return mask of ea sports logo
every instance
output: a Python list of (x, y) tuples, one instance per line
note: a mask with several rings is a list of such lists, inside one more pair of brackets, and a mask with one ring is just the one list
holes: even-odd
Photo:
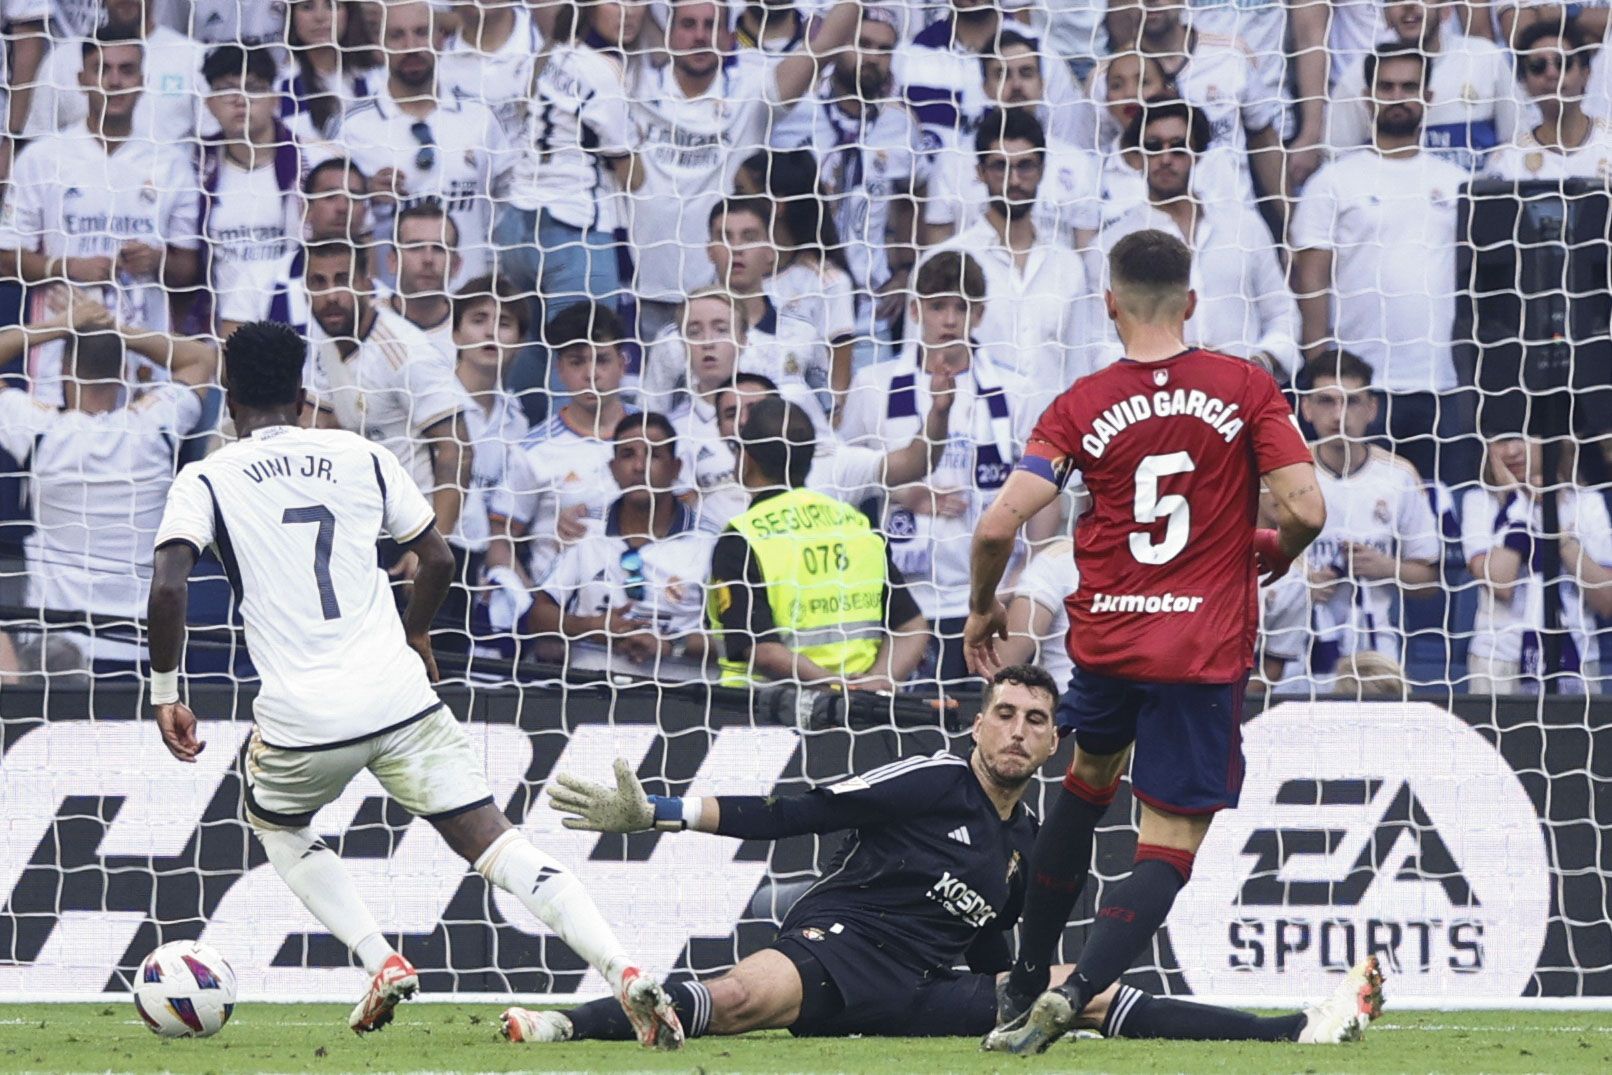
[(1218, 816), (1197, 859), (1197, 870), (1170, 916), (1170, 937), (1194, 993), (1269, 998), (1275, 1003), (1327, 994), (1350, 963), (1374, 952), (1387, 964), (1396, 997), (1520, 997), (1536, 967), (1550, 912), (1550, 870), (1539, 817), (1512, 769), (1484, 738), (1460, 719), (1433, 704), (1371, 705), (1328, 703), (1283, 703), (1245, 727), (1247, 774), (1239, 809)]

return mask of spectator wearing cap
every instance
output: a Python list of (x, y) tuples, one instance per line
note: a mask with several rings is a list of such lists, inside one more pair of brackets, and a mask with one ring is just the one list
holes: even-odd
[(1540, 123), (1518, 133), (1513, 143), (1499, 147), (1489, 158), (1488, 173), (1500, 179), (1513, 180), (1585, 178), (1605, 182), (1612, 176), (1612, 124), (1585, 113), (1585, 94), (1590, 75), (1592, 49), (1585, 34), (1572, 22), (1560, 28), (1538, 21), (1519, 33), (1515, 46), (1516, 76), (1522, 91), (1540, 113)]
[[(1005, 483), (1041, 411), (1036, 402), (1040, 389), (1007, 368), (974, 338), (973, 329), (986, 311), (986, 277), (977, 260), (958, 249), (934, 252), (919, 268), (906, 322), (913, 328), (902, 357), (861, 370), (853, 383), (840, 432), (845, 441), (887, 451), (910, 443), (925, 425), (933, 403), (929, 374), (943, 366), (953, 379), (949, 435), (939, 463), (924, 482), (893, 489), (886, 503), (883, 530), (890, 540), (893, 559), (907, 580), (915, 602), (939, 634), (938, 667), (940, 678), (953, 681), (966, 677), (961, 640), (967, 609), (970, 547), (976, 523)], [(1056, 507), (1030, 521), (1026, 533), (1032, 543), (1047, 539), (1058, 527)]]
[(1385, 46), (1364, 60), (1376, 108), (1373, 145), (1343, 155), (1317, 172), (1305, 189), (1293, 218), (1294, 276), (1302, 323), (1301, 343), (1310, 355), (1339, 348), (1365, 359), (1383, 396), (1384, 411), (1372, 433), (1386, 432), (1399, 454), (1413, 462), (1422, 476), (1456, 486), (1477, 477), (1476, 447), (1466, 439), (1473, 432), (1474, 408), (1468, 392), (1460, 392), (1452, 355), (1457, 199), (1467, 173), (1421, 148), (1428, 60), (1414, 45)]
[(1125, 235), (1154, 228), (1179, 237), (1193, 251), (1192, 284), (1199, 300), (1186, 326), (1187, 343), (1259, 360), (1280, 371), (1281, 380), (1291, 380), (1300, 366), (1298, 311), (1268, 227), (1252, 206), (1234, 201), (1213, 201), (1196, 196), (1195, 173), (1202, 154), (1208, 151), (1211, 133), (1204, 113), (1183, 101), (1150, 100), (1136, 117), (1129, 140), (1138, 145), (1143, 156), (1148, 198), (1103, 229), (1102, 248), (1106, 253)]
[(262, 318), (263, 296), (273, 288), (280, 267), (302, 237), (301, 154), (277, 116), (277, 101), (272, 92), (277, 70), (269, 49), (222, 45), (208, 53), (202, 72), (209, 90), (205, 105), (219, 128), (219, 136), (202, 144), (200, 230), (206, 241), (214, 329), (224, 339), (240, 324)]
[(696, 528), (694, 513), (674, 495), (680, 463), (673, 426), (663, 415), (645, 412), (623, 416), (614, 432), (609, 470), (620, 491), (601, 519), (586, 521), (586, 537), (567, 546), (536, 593), (530, 619), (538, 657), (576, 669), (600, 668), (674, 681), (700, 677), (705, 646), (703, 565), (709, 564), (714, 537)]
[(1082, 257), (1058, 236), (1039, 231), (1034, 211), (1046, 179), (1047, 157), (1045, 133), (1030, 111), (1018, 108), (988, 112), (974, 134), (976, 173), (988, 196), (980, 218), (940, 248), (967, 253), (983, 270), (986, 286), (985, 311), (974, 331), (977, 339), (1008, 359), (1006, 368), (1034, 383), (1042, 399), (1049, 399), (1090, 368), (1090, 326), (1097, 316)]
[(858, 509), (805, 487), (817, 441), (814, 426), (801, 408), (775, 397), (759, 401), (749, 409), (739, 437), (741, 482), (750, 495), (749, 507), (730, 521), (714, 544), (707, 590), (707, 617), (723, 683), (733, 686), (778, 679), (810, 686), (890, 690), (910, 676), (928, 643), (925, 625), (889, 555), (885, 541)]
[[(1512, 67), (1504, 50), (1488, 39), (1464, 33), (1455, 5), (1424, 0), (1397, 0), (1383, 6), (1382, 15), (1390, 41), (1426, 54), (1430, 68), (1425, 91), (1425, 116), (1422, 131), (1423, 145), (1434, 155), (1471, 173), (1480, 169), (1485, 155), (1494, 147), (1513, 141), (1518, 125), (1517, 97)], [(1367, 145), (1372, 141), (1373, 119), (1372, 95), (1363, 64), (1349, 66), (1335, 89), (1328, 122), (1328, 142), (1336, 151)]]

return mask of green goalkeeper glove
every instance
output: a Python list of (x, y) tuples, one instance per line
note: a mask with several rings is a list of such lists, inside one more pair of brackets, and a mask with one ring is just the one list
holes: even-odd
[(567, 816), (561, 822), (567, 829), (625, 834), (646, 831), (656, 827), (656, 814), (630, 764), (619, 757), (614, 764), (617, 786), (613, 789), (564, 774), (558, 774), (548, 790), (551, 808)]

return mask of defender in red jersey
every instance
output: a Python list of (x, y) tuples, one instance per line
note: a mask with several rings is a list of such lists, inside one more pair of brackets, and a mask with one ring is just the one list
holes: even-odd
[[(1076, 382), (1044, 413), (1018, 466), (975, 532), (965, 646), (971, 669), (988, 676), (996, 665), (995, 639), (1006, 637), (1006, 618), (995, 594), (1019, 527), (1053, 500), (1078, 471), (1090, 502), (1074, 528), (1080, 587), (1069, 599), (1069, 652), (1076, 666), (1056, 719), (1076, 737), (1076, 755), (1033, 851), (1018, 961), (999, 993), (999, 1027), (986, 1038), (985, 1048), (1020, 1053), (1041, 1052), (1073, 1025), (1083, 1008), (1126, 970), (1165, 919), (1217, 810), (1236, 805), (1242, 781), (1241, 705), (1254, 655), (1259, 580), (1280, 578), (1320, 531), (1326, 515), (1310, 452), (1276, 383), (1264, 369), (1247, 361), (1185, 346), (1182, 331), (1197, 301), (1190, 287), (1190, 251), (1178, 239), (1159, 231), (1142, 231), (1122, 239), (1112, 250), (1106, 303), (1128, 358)], [(1069, 981), (1045, 994), (1048, 967), (1090, 866), (1093, 831), (1111, 802), (1128, 759), (1142, 818), (1133, 873), (1110, 890)], [(1261, 480), (1273, 493), (1281, 528), (1255, 530)]]

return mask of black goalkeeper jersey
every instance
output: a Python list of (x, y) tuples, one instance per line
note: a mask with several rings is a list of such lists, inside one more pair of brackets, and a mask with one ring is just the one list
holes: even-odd
[(1021, 802), (1004, 822), (966, 760), (946, 753), (900, 760), (799, 796), (782, 798), (720, 796), (720, 834), (736, 837), (774, 839), (807, 833), (852, 832), (824, 875), (789, 911), (782, 926), (786, 930), (806, 927), (854, 929), (911, 969), (921, 971), (969, 964), (981, 971), (978, 941), (1006, 951), (1002, 935), (1016, 923), (1022, 905), (1024, 877), (1037, 828), (1036, 818)]

